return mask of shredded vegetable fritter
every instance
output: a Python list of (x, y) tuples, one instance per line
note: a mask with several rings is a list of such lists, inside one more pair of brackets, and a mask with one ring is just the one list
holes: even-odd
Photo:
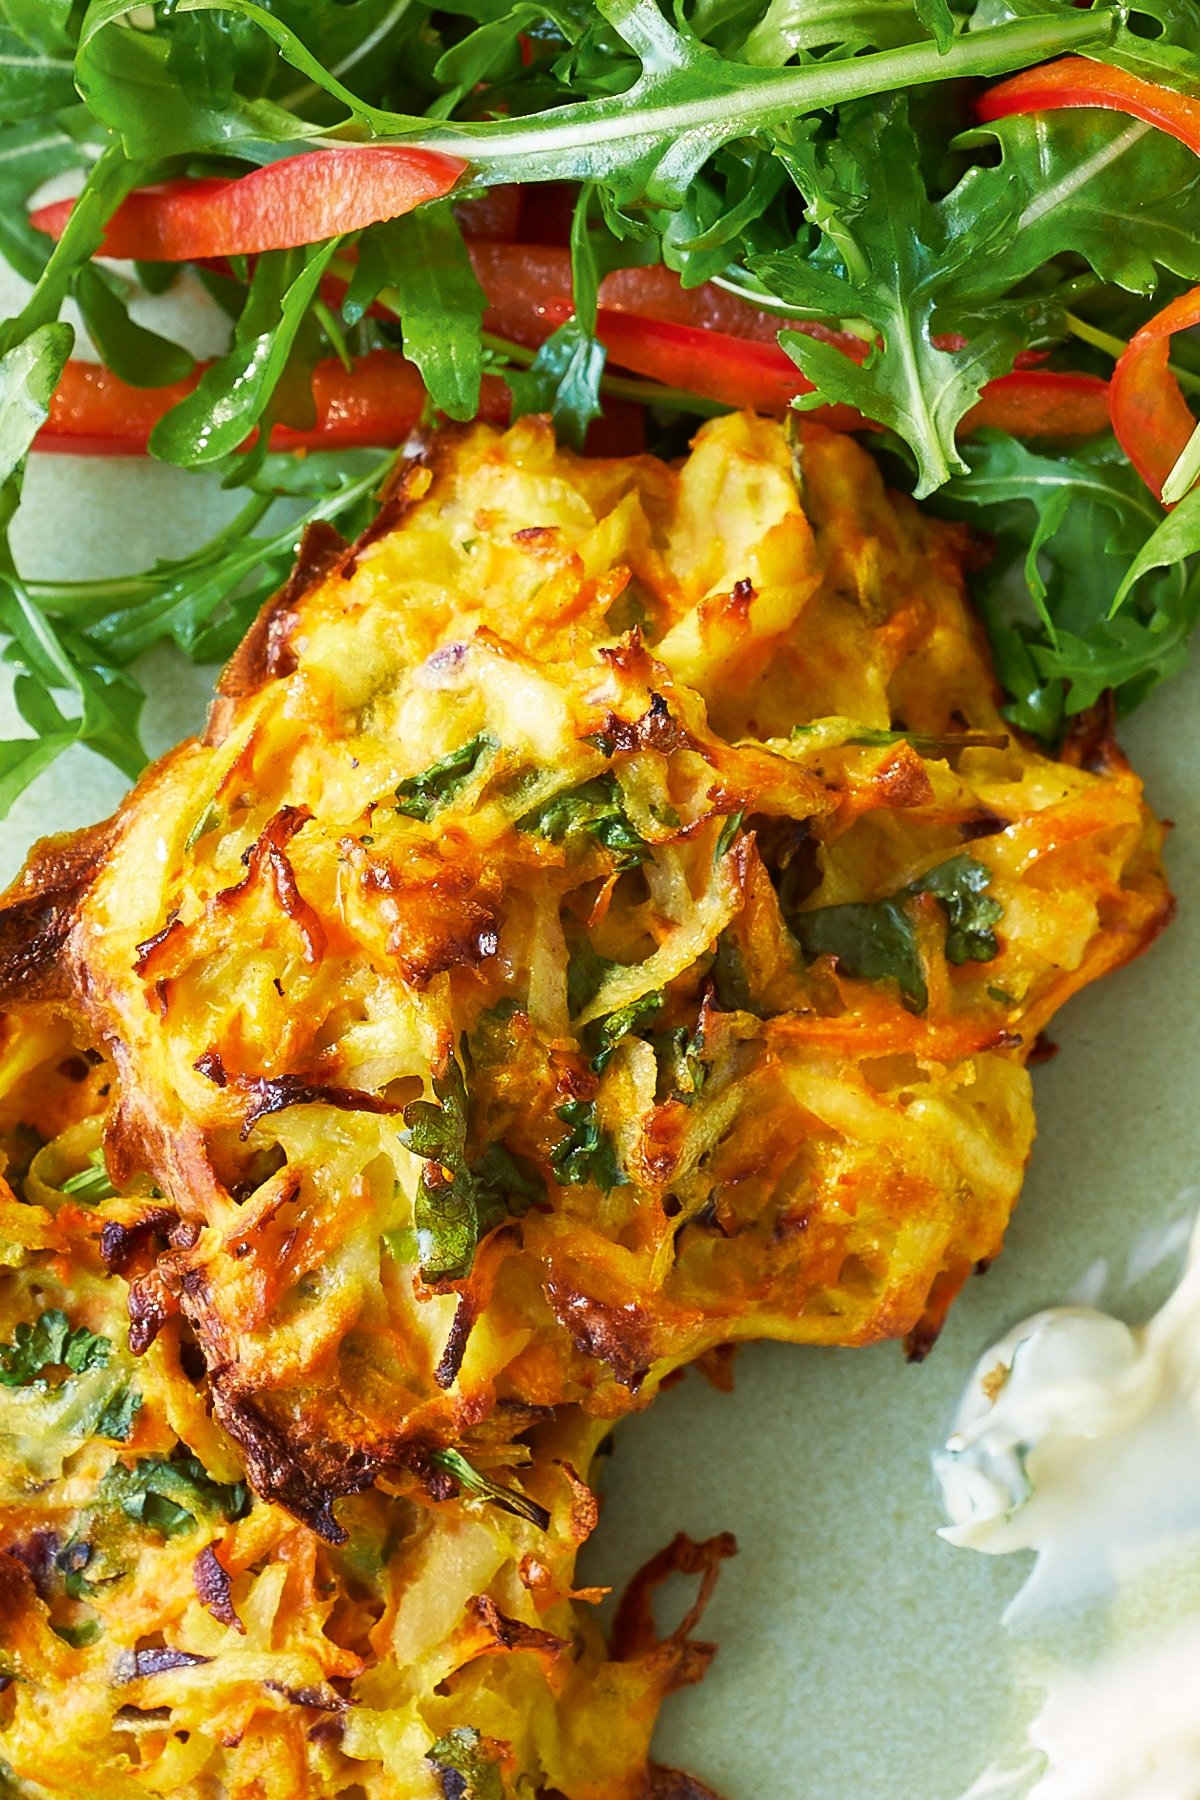
[[(644, 1583), (621, 1609), (611, 1650), (572, 1591), (574, 1553), (595, 1519), (586, 1470), (610, 1421), (647, 1403), (669, 1372), (739, 1338), (854, 1344), (895, 1335), (923, 1354), (967, 1274), (998, 1251), (1034, 1135), (1027, 1057), (1062, 1000), (1148, 943), (1169, 915), (1156, 826), (1100, 712), (1086, 717), (1054, 762), (1004, 726), (980, 630), (963, 600), (969, 537), (885, 491), (874, 463), (846, 437), (734, 415), (705, 426), (685, 464), (578, 459), (539, 420), (441, 433), (404, 471), (372, 529), (351, 548), (321, 528), (225, 673), (206, 735), (158, 763), (107, 825), (41, 846), (0, 914), (0, 981), (7, 1012), (0, 1122), (10, 1132), (9, 1275), (0, 1286), (0, 1465), (4, 1475), (0, 1655), (15, 1678), (0, 1700), (0, 1752), (32, 1794), (561, 1796), (594, 1800), (651, 1792), (645, 1749), (659, 1699), (704, 1664), (685, 1632), (656, 1644)], [(722, 1542), (673, 1548), (674, 1562), (710, 1574)]]

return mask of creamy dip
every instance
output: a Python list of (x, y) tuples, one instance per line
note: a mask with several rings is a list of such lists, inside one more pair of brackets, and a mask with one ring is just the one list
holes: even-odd
[(1193, 1235), (1184, 1277), (1163, 1307), (1146, 1325), (1134, 1329), (1093, 1307), (1069, 1306), (1043, 1311), (1018, 1326), (981, 1358), (970, 1381), (946, 1446), (934, 1461), (949, 1524), (941, 1532), (948, 1541), (992, 1554), (1031, 1549), (1038, 1555), (1033, 1575), (1006, 1613), (1006, 1623), (1021, 1624), (1049, 1607), (1083, 1601), (1105, 1590), (1157, 1551), (1200, 1527), (1200, 1234)]
[[(1033, 1572), (1004, 1617), (1017, 1628), (1111, 1590), (1190, 1542), (1200, 1545), (1200, 1226), (1193, 1230), (1184, 1276), (1164, 1306), (1144, 1326), (1132, 1328), (1089, 1305), (1064, 1306), (1043, 1311), (1018, 1326), (981, 1358), (969, 1382), (945, 1448), (933, 1459), (949, 1524), (941, 1532), (949, 1542), (994, 1554), (1023, 1550), (1037, 1553)], [(986, 1771), (963, 1800), (1200, 1800), (1200, 1622), (1188, 1624), (1152, 1647), (1109, 1657), (1088, 1671), (1042, 1671), (1047, 1699), (1028, 1731), (1026, 1756), (1018, 1769)]]

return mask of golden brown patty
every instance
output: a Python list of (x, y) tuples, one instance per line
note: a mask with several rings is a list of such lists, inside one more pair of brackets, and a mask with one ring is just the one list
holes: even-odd
[[(847, 438), (735, 416), (704, 427), (686, 464), (577, 459), (540, 422), (444, 434), (404, 472), (371, 533), (352, 549), (318, 534), (227, 670), (207, 735), (158, 763), (108, 825), (42, 846), (0, 913), (0, 1114), (17, 1174), (0, 1328), (18, 1377), (0, 1392), (8, 1665), (21, 1676), (0, 1699), (0, 1757), (55, 1794), (466, 1796), (555, 1791), (572, 1800), (624, 1800), (645, 1790), (648, 1733), (662, 1693), (703, 1665), (681, 1640), (656, 1647), (641, 1596), (629, 1602), (612, 1655), (571, 1594), (574, 1553), (595, 1517), (583, 1480), (608, 1421), (646, 1403), (668, 1372), (720, 1345), (750, 1336), (851, 1345), (894, 1334), (925, 1350), (968, 1271), (998, 1250), (1033, 1137), (1027, 1055), (1063, 998), (1146, 945), (1169, 915), (1155, 822), (1100, 720), (1052, 761), (1007, 730), (962, 581), (966, 536), (884, 491), (873, 462)], [(52, 1469), (33, 1470), (48, 1407), (60, 1410)], [(67, 1689), (80, 1717), (69, 1746), (54, 1726)], [(20, 1147), (29, 1126), (48, 1142), (25, 1171)]]

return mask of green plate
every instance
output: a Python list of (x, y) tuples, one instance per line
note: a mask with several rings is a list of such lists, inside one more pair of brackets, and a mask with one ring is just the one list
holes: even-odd
[[(978, 1354), (1023, 1315), (1082, 1291), (1129, 1318), (1142, 1318), (1171, 1286), (1172, 1265), (1139, 1274), (1153, 1230), (1192, 1215), (1200, 1188), (1200, 1017), (1193, 974), (1200, 958), (1200, 800), (1191, 765), (1200, 700), (1200, 672), (1193, 669), (1150, 700), (1121, 735), (1159, 813), (1175, 822), (1167, 854), (1180, 917), (1147, 957), (1074, 1000), (1053, 1029), (1061, 1052), (1034, 1072), (1040, 1131), (1023, 1199), (1000, 1264), (966, 1291), (928, 1362), (910, 1368), (894, 1344), (843, 1353), (762, 1345), (738, 1352), (734, 1395), (719, 1395), (693, 1373), (618, 1432), (605, 1475), (603, 1524), (585, 1559), (583, 1580), (619, 1582), (680, 1528), (697, 1537), (734, 1529), (741, 1554), (725, 1567), (702, 1632), (721, 1646), (708, 1680), (668, 1701), (659, 1741), (661, 1760), (687, 1768), (729, 1800), (955, 1800), (989, 1762), (1013, 1760), (1040, 1695), (1029, 1680), (1030, 1658), (1112, 1641), (1118, 1617), (1160, 1634), (1196, 1596), (1197, 1582), (1150, 1583), (1142, 1600), (1051, 1622), (1032, 1646), (1004, 1633), (1000, 1613), (1022, 1582), (1028, 1558), (990, 1559), (946, 1546), (936, 1535), (941, 1516), (929, 1465)], [(231, 503), (206, 483), (148, 463), (45, 457), (34, 460), (15, 538), (25, 572), (62, 578), (122, 572), (194, 545)], [(14, 874), (35, 837), (97, 819), (118, 802), (121, 778), (85, 753), (70, 753), (20, 801), (0, 833), (0, 874)], [(211, 679), (165, 654), (148, 660), (148, 740), (158, 750), (200, 725)], [(2, 734), (21, 733), (4, 694)]]

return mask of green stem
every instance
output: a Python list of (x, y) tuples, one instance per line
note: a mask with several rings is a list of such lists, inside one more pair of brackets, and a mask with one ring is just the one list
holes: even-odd
[[(1064, 315), (1065, 322), (1072, 335), (1117, 360), (1128, 347), (1126, 341), (1087, 322), (1069, 312)], [(1200, 377), (1171, 362), (1168, 366), (1183, 390), (1189, 393), (1200, 394)]]
[(1200, 423), (1198, 423), (1163, 485), (1161, 497), (1164, 505), (1175, 505), (1185, 496), (1200, 477)]
[[(710, 90), (686, 99), (649, 100), (627, 94), (561, 107), (528, 117), (444, 125), (419, 134), (404, 133), (398, 141), (468, 157), (475, 179), (532, 181), (594, 178), (598, 161), (636, 154), (634, 146), (652, 140), (664, 146), (704, 132), (723, 142), (747, 132), (872, 95), (947, 80), (1000, 75), (1063, 53), (1107, 41), (1119, 17), (1115, 8), (1017, 21), (957, 37), (946, 52), (927, 42), (835, 61), (769, 71), (733, 64), (736, 83), (698, 77), (695, 84)], [(655, 86), (668, 86), (672, 72), (655, 71)], [(379, 118), (374, 128), (385, 136), (389, 127)]]

